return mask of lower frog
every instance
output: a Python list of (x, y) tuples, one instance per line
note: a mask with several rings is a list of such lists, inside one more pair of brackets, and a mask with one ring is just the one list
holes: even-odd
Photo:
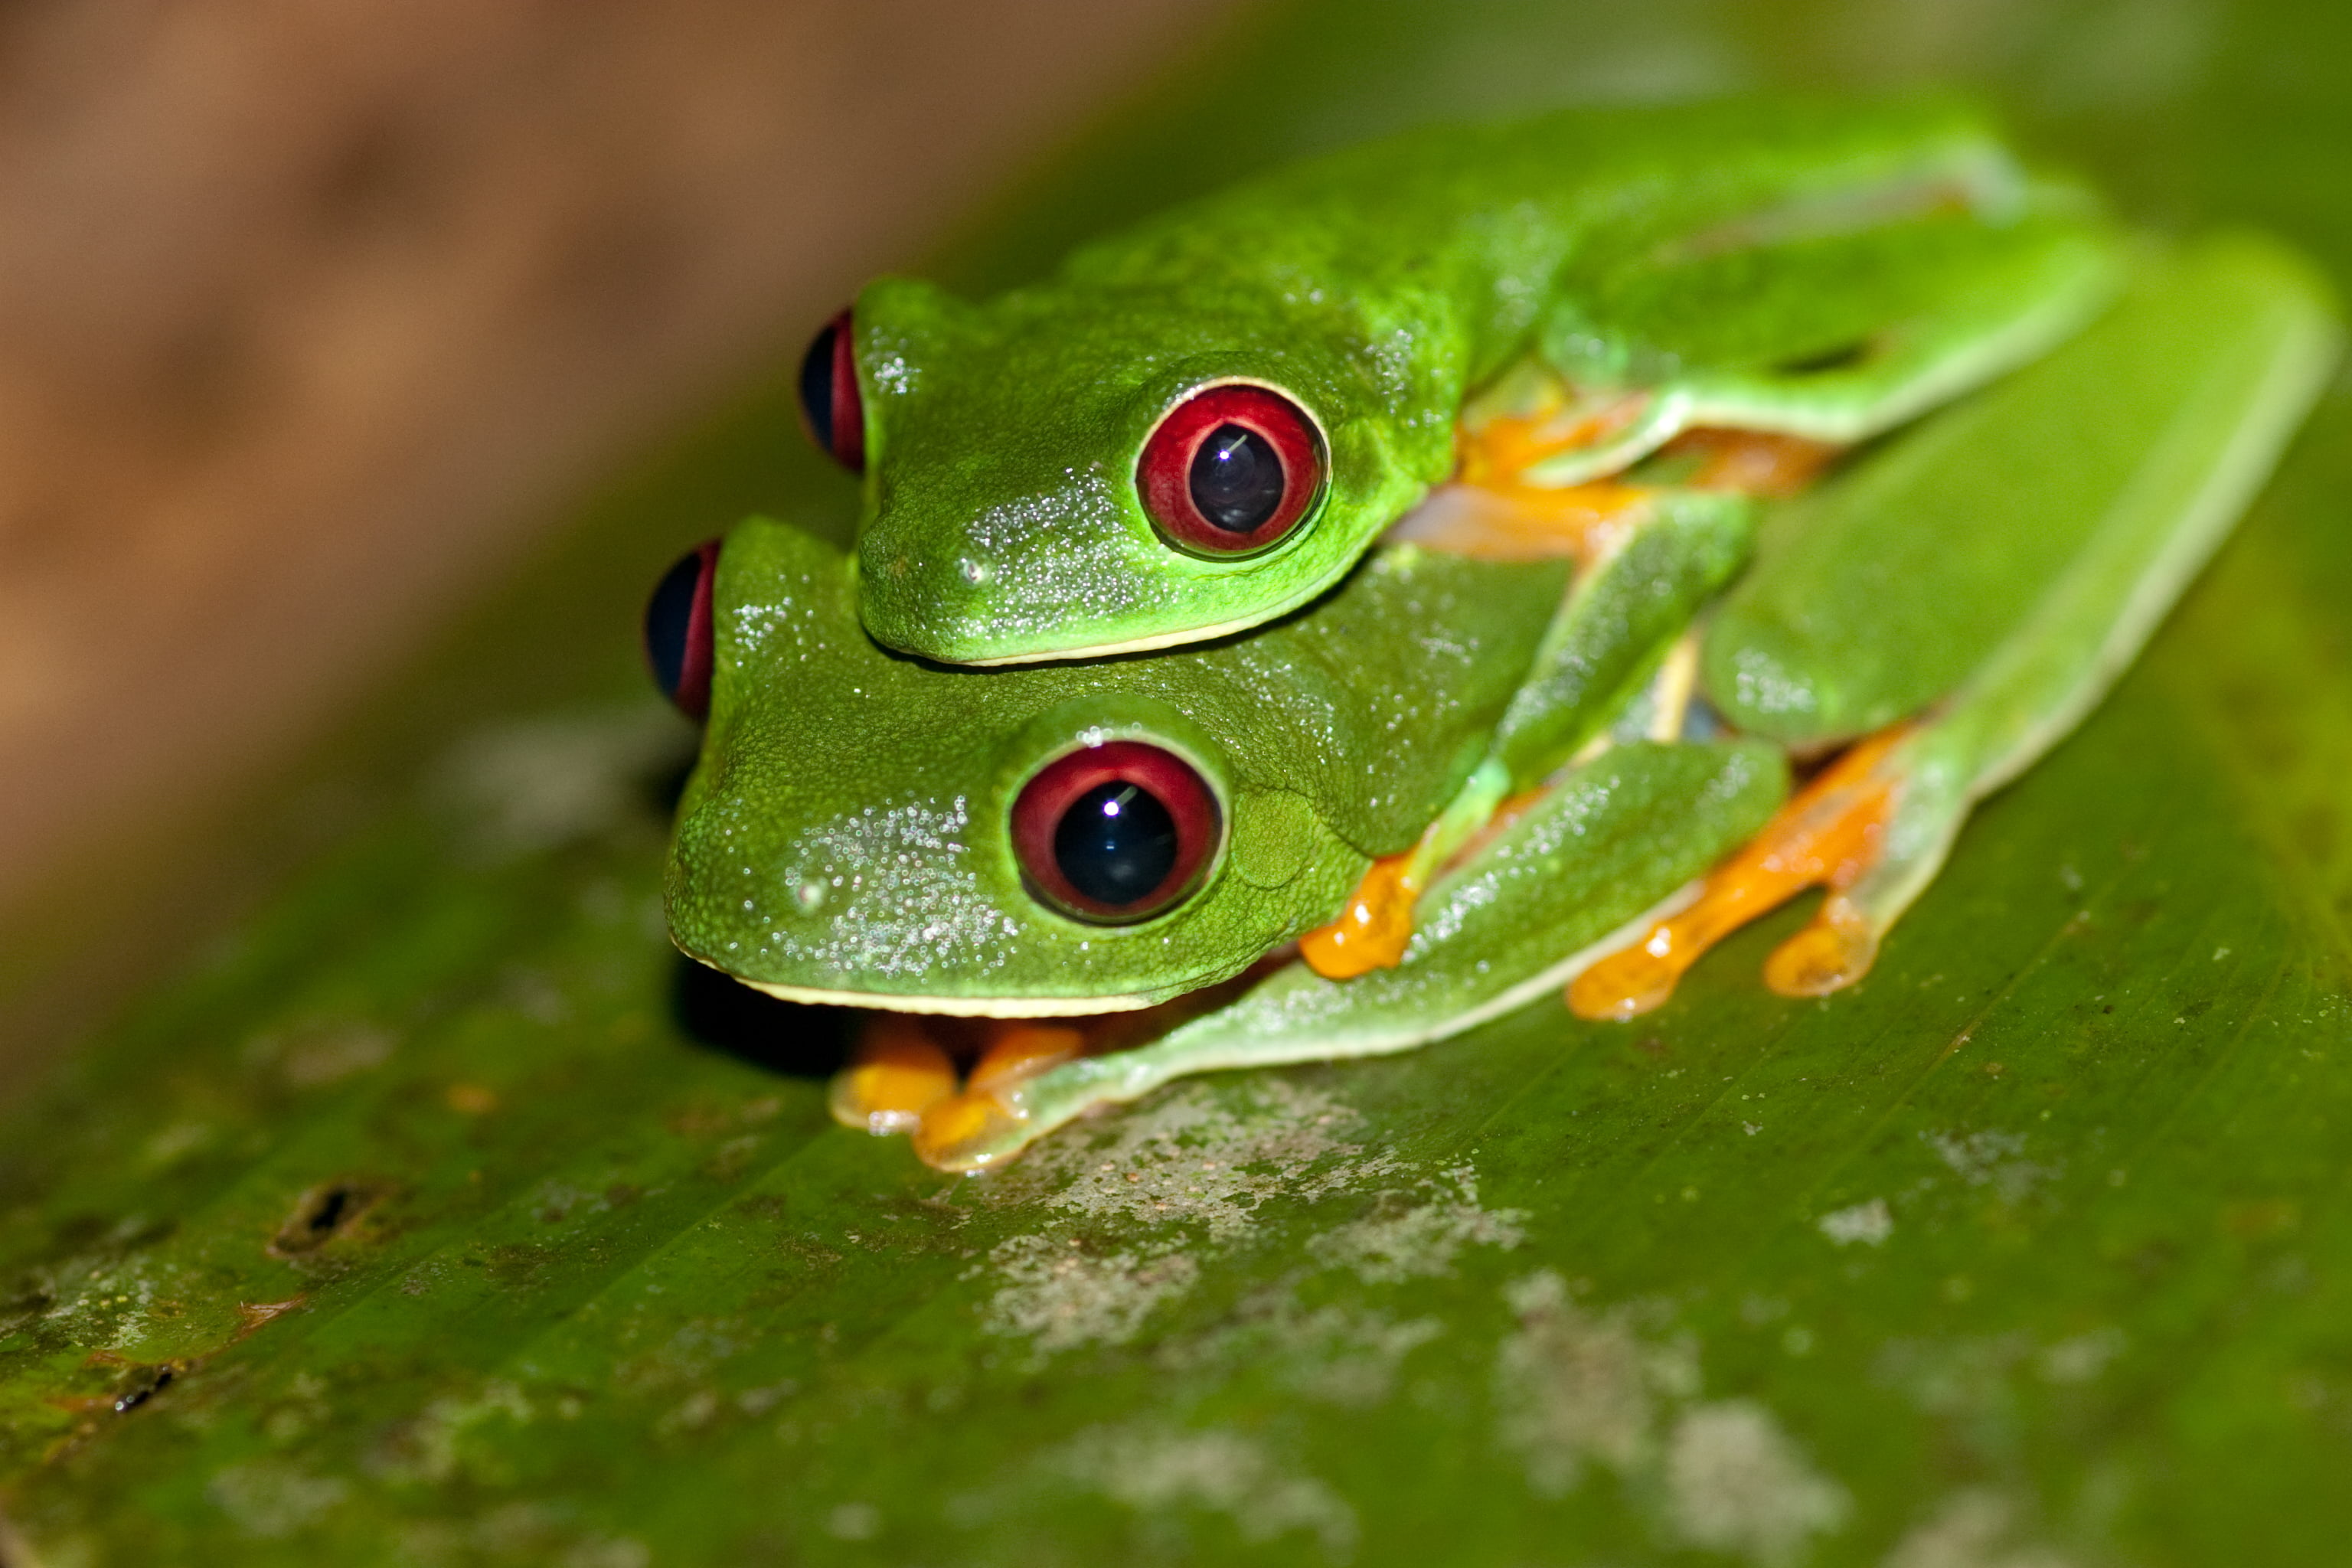
[(656, 595), (647, 627), (658, 679), (683, 707), (709, 717), (701, 757), (681, 804), (667, 886), (671, 933), (686, 953), (776, 996), (880, 1009), (833, 1093), (837, 1116), (869, 1131), (911, 1132), (919, 1156), (943, 1170), (984, 1170), (1084, 1110), (1199, 1071), (1392, 1052), (1445, 1037), (1558, 990), (1586, 1018), (1625, 1018), (1658, 1005), (1712, 942), (1807, 888), (1827, 889), (1817, 914), (1768, 962), (1766, 981), (1789, 995), (1826, 994), (1861, 977), (1890, 927), (1936, 875), (1973, 804), (2046, 753), (2103, 697), (2257, 489), (2336, 361), (2338, 331), (2323, 289), (2295, 258), (2254, 237), (2224, 237), (2143, 259), (2116, 308), (2060, 352), (1859, 456), (1786, 502), (1681, 482), (1669, 448), (1604, 545), (1582, 563), (1493, 558), (1450, 521), (1411, 522), (1323, 600), (1246, 635), (1162, 653), (990, 669), (933, 666), (879, 649), (862, 630), (850, 560), (795, 528), (756, 518), (681, 562)]

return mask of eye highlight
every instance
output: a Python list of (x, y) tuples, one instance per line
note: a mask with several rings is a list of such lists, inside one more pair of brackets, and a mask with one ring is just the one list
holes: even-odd
[(681, 710), (698, 720), (708, 715), (713, 665), (712, 591), (720, 541), (707, 541), (679, 559), (664, 575), (647, 604), (643, 625), (644, 645), (656, 684)]
[(1328, 466), (1319, 432), (1302, 409), (1289, 398), (1265, 386), (1226, 383), (1199, 390), (1170, 410), (1148, 438), (1139, 461), (1137, 482), (1145, 510), (1164, 537), (1182, 550), (1211, 556), (1236, 556), (1261, 551), (1286, 536), (1311, 510), (1323, 491)]
[(845, 309), (834, 317), (814, 338), (803, 360), (799, 378), (800, 405), (804, 425), (814, 442), (853, 473), (863, 473), (865, 461), (864, 418), (856, 367), (852, 312)]
[(1115, 923), (1139, 921), (1167, 910), (1196, 890), (1222, 837), (1222, 816), (1214, 793), (1190, 764), (1160, 746), (1140, 742), (1111, 742), (1068, 753), (1044, 766), (1024, 786), (1013, 805), (1012, 821), (1014, 852), (1034, 891), (1066, 912), (1090, 921)]

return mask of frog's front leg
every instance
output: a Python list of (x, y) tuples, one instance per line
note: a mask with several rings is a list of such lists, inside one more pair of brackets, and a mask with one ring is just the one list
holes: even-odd
[(913, 1131), (926, 1111), (957, 1092), (958, 1074), (951, 1058), (917, 1017), (884, 1012), (867, 1018), (847, 1065), (834, 1075), (828, 1092), (829, 1112), (840, 1124), (882, 1136)]
[(1412, 847), (1376, 860), (1336, 921), (1304, 936), (1301, 955), (1317, 973), (1338, 981), (1398, 963), (1413, 932), (1415, 903), (1444, 865), (1485, 828), (1509, 799), (1530, 791), (1593, 742), (1606, 742), (1606, 729), (1665, 665), (1664, 697), (1652, 739), (1672, 739), (1679, 731), (1679, 709), (1689, 694), (1689, 668), (1669, 651), (1685, 643), (1693, 615), (1746, 561), (1753, 532), (1752, 509), (1743, 498), (1723, 493), (1670, 490), (1576, 578), (1493, 737), (1488, 758)]

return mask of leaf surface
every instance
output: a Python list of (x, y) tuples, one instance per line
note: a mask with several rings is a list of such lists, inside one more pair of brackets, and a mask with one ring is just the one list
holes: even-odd
[[(1202, 1079), (1061, 1133), (1005, 1173), (957, 1183), (824, 1118), (840, 1019), (761, 1002), (674, 959), (657, 910), (664, 795), (691, 737), (635, 689), (630, 615), (668, 552), (753, 505), (840, 518), (847, 488), (772, 451), (782, 394), (759, 397), (593, 512), (560, 552), (361, 728), (432, 742), (370, 818), (192, 973), (166, 980), (14, 1115), (0, 1138), (0, 1473), (14, 1562), (685, 1564), (782, 1561), (1863, 1563), (1895, 1568), (2334, 1562), (2352, 1529), (2352, 1015), (2351, 399), (2339, 383), (2242, 531), (2107, 704), (2046, 763), (1986, 805), (1863, 986), (1822, 1004), (1769, 996), (1756, 972), (1801, 908), (1740, 935), (1637, 1026), (1583, 1025), (1545, 1002), (1457, 1040), (1388, 1060)], [(1897, 5), (1630, 9), (1307, 5), (1237, 23), (1234, 48), (1101, 132), (964, 247), (964, 279), (1016, 275), (1071, 233), (1215, 178), (1179, 152), (1258, 105), (1249, 148), (1268, 156), (1435, 114), (1592, 94), (1972, 72), (2158, 220), (2268, 222), (2347, 276), (2352, 195), (2330, 175), (2352, 117), (2347, 25), (2284, 5), (1969, 10), (1933, 37)]]

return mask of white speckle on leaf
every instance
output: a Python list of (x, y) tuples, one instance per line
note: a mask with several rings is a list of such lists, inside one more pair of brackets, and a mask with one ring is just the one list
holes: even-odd
[(1055, 1455), (1058, 1469), (1122, 1504), (1143, 1512), (1185, 1505), (1226, 1514), (1247, 1542), (1268, 1542), (1300, 1531), (1313, 1535), (1331, 1559), (1345, 1560), (1353, 1552), (1359, 1528), (1353, 1510), (1333, 1489), (1316, 1478), (1286, 1470), (1255, 1439), (1226, 1430), (1185, 1431), (1160, 1426), (1138, 1425), (1088, 1428)]
[(1618, 1307), (1598, 1310), (1583, 1305), (1558, 1276), (1546, 1270), (1513, 1285), (1506, 1294), (1520, 1325), (1501, 1345), (1495, 1374), (1501, 1438), (1522, 1456), (1532, 1489), (1557, 1497), (1576, 1487), (1588, 1466), (1604, 1466), (1625, 1481), (1629, 1497), (1650, 1499), (1668, 1533), (1696, 1546), (1745, 1556), (1769, 1568), (1801, 1557), (1812, 1536), (1842, 1528), (1852, 1508), (1845, 1489), (1818, 1473), (1765, 1406), (1747, 1399), (1697, 1404), (1701, 1383), (1696, 1343), (1687, 1337), (1642, 1332), (1641, 1323), (1663, 1318), (1663, 1309)]
[(2037, 1361), (2043, 1379), (2055, 1384), (2083, 1384), (2095, 1380), (2126, 1347), (2127, 1339), (2122, 1330), (2110, 1326), (2063, 1340), (2043, 1348)]
[(827, 1516), (827, 1532), (842, 1541), (859, 1542), (871, 1540), (880, 1531), (880, 1513), (873, 1505), (862, 1502), (845, 1502), (835, 1507)]
[(1990, 1185), (2004, 1202), (2016, 1203), (2026, 1197), (2036, 1184), (2057, 1174), (2058, 1168), (2028, 1162), (2021, 1157), (2026, 1142), (2023, 1135), (1999, 1131), (1988, 1131), (1972, 1133), (1922, 1133), (1923, 1140), (1969, 1186)]
[(467, 1438), (474, 1428), (495, 1421), (526, 1426), (535, 1418), (536, 1409), (518, 1384), (508, 1380), (492, 1380), (470, 1398), (450, 1395), (434, 1399), (397, 1441), (399, 1455), (382, 1468), (388, 1476), (445, 1483), (464, 1476), (476, 1480), (499, 1480), (503, 1474), (482, 1476), (470, 1462), (477, 1450)]
[(1522, 1454), (1531, 1488), (1543, 1496), (1559, 1496), (1573, 1489), (1587, 1464), (1597, 1461), (1625, 1473), (1653, 1458), (1657, 1353), (1639, 1338), (1622, 1310), (1596, 1315), (1577, 1303), (1559, 1276), (1545, 1270), (1511, 1287), (1506, 1296), (1521, 1325), (1499, 1348), (1495, 1383), (1504, 1442)]
[(552, 1568), (650, 1568), (653, 1554), (643, 1542), (628, 1537), (611, 1537), (585, 1531), (553, 1507), (526, 1502), (511, 1502), (487, 1508), (461, 1520), (420, 1520), (399, 1528), (393, 1553), (394, 1560), (425, 1568), (476, 1563), (542, 1563)]
[(1148, 1255), (1126, 1250), (1097, 1257), (1041, 1234), (1011, 1237), (992, 1250), (988, 1262), (1003, 1281), (985, 1308), (985, 1326), (993, 1333), (1027, 1337), (1037, 1352), (1045, 1354), (1090, 1342), (1120, 1343), (1131, 1339), (1154, 1310), (1188, 1291), (1198, 1278), (1198, 1265), (1191, 1256), (1174, 1250)]
[(1373, 1214), (1310, 1238), (1308, 1251), (1326, 1266), (1351, 1268), (1367, 1283), (1389, 1283), (1417, 1276), (1441, 1277), (1450, 1271), (1454, 1256), (1465, 1246), (1479, 1245), (1511, 1249), (1523, 1240), (1524, 1210), (1486, 1211), (1477, 1204), (1475, 1171), (1465, 1164), (1444, 1173), (1456, 1190), (1449, 1195), (1439, 1183), (1424, 1181), (1419, 1189), (1425, 1196), (1394, 1190), (1381, 1194)]
[(509, 854), (544, 850), (604, 832), (640, 811), (638, 781), (668, 763), (691, 756), (694, 731), (678, 715), (659, 704), (641, 703), (589, 713), (540, 717), (488, 727), (463, 738), (444, 756), (431, 784), (432, 794), (475, 817), (475, 837), (483, 848)]
[(1076, 1123), (1038, 1145), (989, 1193), (997, 1201), (1037, 1204), (1084, 1218), (1139, 1220), (1151, 1225), (1200, 1224), (1213, 1240), (1236, 1237), (1249, 1230), (1256, 1205), (1275, 1195), (1308, 1201), (1369, 1184), (1403, 1170), (1390, 1155), (1370, 1155), (1338, 1135), (1360, 1119), (1352, 1109), (1328, 1095), (1271, 1075), (1253, 1079), (1180, 1085), (1108, 1121)]
[(1160, 1348), (1154, 1360), (1172, 1371), (1257, 1368), (1271, 1372), (1285, 1387), (1309, 1398), (1360, 1409), (1379, 1404), (1392, 1393), (1401, 1363), (1414, 1348), (1442, 1336), (1444, 1326), (1433, 1317), (1397, 1321), (1383, 1312), (1352, 1304), (1328, 1303), (1310, 1309), (1301, 1305), (1292, 1281), (1285, 1281), (1245, 1296), (1221, 1326), (1202, 1335), (1174, 1341)]
[(2014, 1541), (2016, 1510), (2009, 1500), (1990, 1490), (1970, 1488), (1948, 1498), (1932, 1518), (1907, 1531), (1883, 1560), (1882, 1568), (2072, 1568), (2072, 1560), (2046, 1546)]
[(349, 1483), (341, 1479), (310, 1474), (291, 1466), (258, 1459), (218, 1471), (206, 1485), (205, 1495), (246, 1533), (265, 1538), (285, 1537), (309, 1526), (341, 1503), (349, 1493)]
[(247, 1063), (257, 1066), (274, 1061), (285, 1080), (294, 1088), (319, 1088), (381, 1065), (394, 1054), (398, 1037), (377, 1024), (352, 1020), (322, 1020), (278, 1033), (265, 1034), (247, 1042), (240, 1054)]
[(1750, 1401), (1736, 1400), (1697, 1405), (1681, 1415), (1669, 1439), (1665, 1468), (1669, 1517), (1678, 1534), (1696, 1546), (1744, 1555), (1761, 1564), (1787, 1563), (1801, 1555), (1813, 1535), (1840, 1529), (1852, 1510), (1845, 1489), (1818, 1474), (1765, 1407)]
[(147, 1164), (156, 1167), (166, 1166), (211, 1142), (215, 1135), (215, 1129), (209, 1123), (199, 1121), (180, 1121), (170, 1124), (150, 1137), (143, 1145), (142, 1153)]
[(1883, 1245), (1891, 1234), (1894, 1223), (1889, 1208), (1884, 1198), (1874, 1198), (1822, 1215), (1816, 1223), (1821, 1233), (1834, 1244), (1842, 1247), (1858, 1243), (1875, 1247)]

